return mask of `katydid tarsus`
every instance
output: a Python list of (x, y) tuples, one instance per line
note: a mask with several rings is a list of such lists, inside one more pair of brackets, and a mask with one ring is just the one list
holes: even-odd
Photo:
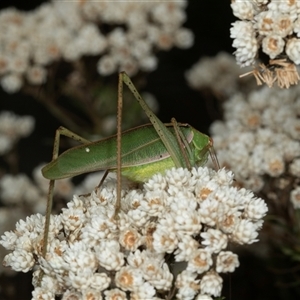
[[(117, 201), (115, 211), (116, 217), (120, 206), (121, 184), (121, 175), (138, 182), (144, 182), (156, 173), (161, 173), (173, 167), (180, 167), (189, 168), (205, 164), (210, 153), (215, 164), (217, 161), (213, 151), (212, 142), (210, 137), (198, 131), (188, 124), (178, 123), (173, 118), (170, 124), (165, 124), (160, 121), (142, 98), (130, 79), (123, 71), (119, 74), (118, 97), (118, 134), (101, 140), (92, 142), (85, 139), (65, 128), (61, 127), (56, 131), (52, 161), (41, 170), (44, 177), (50, 180), (46, 217), (44, 237), (43, 256), (45, 256), (47, 251), (48, 231), (50, 220), (54, 183), (55, 180), (73, 177), (80, 174), (102, 170), (113, 171), (117, 171)], [(121, 133), (121, 116), (123, 92), (123, 83), (127, 85), (147, 115), (151, 123), (128, 130)], [(59, 155), (59, 146), (60, 134), (69, 137), (83, 143), (66, 151)]]

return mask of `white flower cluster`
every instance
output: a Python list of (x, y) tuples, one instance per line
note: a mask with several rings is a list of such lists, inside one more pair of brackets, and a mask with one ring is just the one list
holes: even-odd
[(29, 136), (32, 132), (34, 128), (35, 122), (34, 118), (31, 116), (18, 116), (11, 112), (7, 111), (0, 112), (0, 155), (7, 153), (19, 139), (25, 137)]
[[(49, 181), (42, 176), (41, 169), (44, 165), (40, 165), (35, 168), (32, 175), (33, 180), (26, 175), (21, 173), (15, 175), (9, 174), (4, 174), (0, 179), (0, 200), (1, 204), (0, 209), (0, 232), (4, 232), (13, 228), (18, 220), (31, 213), (44, 213), (46, 209), (46, 205), (49, 185)], [(87, 176), (81, 184), (75, 187), (69, 178), (57, 181), (54, 193), (54, 197), (63, 200), (69, 199), (74, 192), (83, 194), (86, 193), (99, 183), (99, 177), (104, 172), (98, 172)], [(1, 261), (8, 252), (1, 248), (0, 251), (0, 259)], [(0, 273), (5, 272), (13, 273), (8, 268), (4, 268), (0, 264)]]
[(150, 1), (85, 1), (77, 0), (71, 1), (53, 0), (42, 5), (33, 11), (29, 12), (22, 12), (10, 7), (0, 12), (0, 66), (1, 86), (6, 92), (11, 93), (18, 92), (25, 82), (34, 85), (38, 85), (44, 83), (47, 77), (47, 66), (55, 61), (62, 59), (69, 62), (73, 62), (84, 56), (101, 56), (98, 62), (98, 72), (102, 75), (108, 75), (124, 69), (130, 76), (140, 71), (151, 71), (155, 69), (157, 64), (157, 59), (154, 54), (156, 50), (168, 50), (175, 46), (182, 48), (189, 48), (193, 43), (193, 36), (190, 30), (181, 27), (186, 18), (184, 9), (188, 3), (184, 0), (178, 1), (162, 1), (154, 4)]
[[(242, 185), (256, 192), (261, 191), (266, 185), (270, 184), (270, 180), (266, 180), (266, 178), (278, 178), (283, 180), (276, 180), (277, 188), (281, 189), (287, 186), (284, 182), (291, 176), (299, 179), (300, 175), (300, 121), (299, 117), (300, 113), (300, 88), (297, 86), (288, 90), (270, 89), (266, 87), (253, 92), (246, 96), (239, 92), (224, 104), (224, 121), (217, 121), (212, 124), (211, 129), (212, 136), (218, 157), (221, 166), (226, 166), (234, 172), (237, 180)], [(297, 198), (300, 204), (299, 189), (298, 187), (298, 193), (292, 191), (291, 196)]]
[[(132, 184), (123, 183), (121, 205), (118, 217), (114, 218), (116, 198), (116, 180), (107, 178), (102, 187), (85, 196), (74, 196), (60, 215), (51, 215), (48, 250), (45, 259), (41, 253), (45, 218), (38, 214), (18, 222), (14, 231), (6, 232), (2, 235), (0, 243), (7, 249), (13, 251), (4, 258), (4, 265), (11, 267), (15, 270), (25, 272), (39, 266), (34, 273), (34, 283), (33, 299), (54, 299), (55, 295), (63, 295), (63, 299), (127, 299), (129, 294), (131, 299), (165, 299), (176, 294), (176, 299), (210, 299), (221, 295), (222, 280), (219, 273), (233, 272), (239, 265), (238, 256), (226, 249), (229, 243), (250, 244), (258, 240), (258, 231), (262, 226), (267, 209), (265, 202), (246, 189), (238, 189), (233, 186), (233, 173), (223, 169), (216, 172), (207, 168), (194, 168), (190, 171), (181, 168), (168, 170), (165, 175), (156, 174), (139, 189), (134, 189)], [(42, 280), (38, 287), (38, 279), (43, 272)]]
[(287, 57), (296, 64), (300, 63), (300, 1), (283, 0), (279, 1), (277, 0), (259, 1), (255, 0), (243, 1), (232, 0), (231, 7), (235, 16), (241, 20), (234, 22), (231, 31), (231, 36), (234, 40), (232, 45), (237, 49), (235, 52), (237, 63), (242, 66), (247, 66), (254, 64), (259, 48), (272, 59), (278, 58), (283, 55)]
[[(25, 205), (29, 207), (31, 211), (36, 212), (44, 212), (46, 203), (47, 195), (48, 191), (49, 181), (42, 176), (41, 171), (42, 166), (37, 166), (33, 172), (34, 181), (31, 180), (27, 175), (20, 173), (16, 175), (6, 174), (1, 177), (0, 182), (0, 196), (2, 203), (8, 206), (21, 205), (19, 206)], [(70, 197), (73, 192), (73, 185), (70, 179), (64, 179), (57, 182), (57, 187), (55, 193), (61, 197), (66, 198)]]
[(214, 57), (205, 57), (200, 59), (197, 63), (193, 65), (191, 69), (186, 72), (185, 76), (187, 81), (192, 88), (199, 90), (205, 89), (209, 89), (213, 91), (214, 95), (223, 97), (225, 96), (227, 97), (235, 92), (240, 84), (246, 84), (249, 80), (245, 79), (249, 77), (246, 77), (240, 80), (239, 77), (242, 73), (240, 67), (237, 66), (233, 57), (233, 56), (225, 52), (220, 52)]

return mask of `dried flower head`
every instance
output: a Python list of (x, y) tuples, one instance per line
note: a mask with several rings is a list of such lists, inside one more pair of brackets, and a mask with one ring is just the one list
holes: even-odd
[(252, 75), (255, 77), (257, 85), (262, 85), (264, 82), (270, 89), (275, 82), (277, 82), (278, 87), (283, 88), (288, 88), (292, 85), (296, 85), (300, 79), (297, 69), (295, 64), (291, 62), (286, 59), (277, 59), (273, 60), (270, 60), (267, 66), (261, 63), (258, 68), (255, 68), (251, 71), (240, 75), (240, 77), (244, 77), (248, 75)]

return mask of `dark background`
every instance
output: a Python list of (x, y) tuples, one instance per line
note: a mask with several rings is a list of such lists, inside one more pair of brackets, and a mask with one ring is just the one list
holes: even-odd
[[(160, 105), (159, 118), (163, 121), (168, 123), (173, 116), (179, 121), (189, 123), (204, 133), (208, 133), (208, 127), (215, 118), (221, 114), (217, 111), (213, 116), (207, 111), (207, 103), (200, 93), (189, 88), (184, 78), (184, 73), (203, 56), (213, 56), (222, 51), (233, 52), (231, 45), (232, 41), (229, 36), (230, 24), (236, 19), (231, 15), (230, 0), (211, 0), (207, 1), (195, 0), (190, 0), (187, 9), (187, 21), (184, 26), (191, 29), (195, 35), (194, 45), (191, 49), (185, 50), (174, 49), (167, 52), (160, 52), (158, 69), (148, 75), (148, 83), (145, 89), (155, 95)], [(59, 121), (55, 120), (45, 108), (29, 97), (21, 94), (8, 95), (0, 89), (0, 110), (10, 110), (20, 115), (34, 115), (36, 122), (35, 131), (31, 136), (21, 141), (19, 146), (20, 152), (20, 172), (31, 173), (32, 169), (40, 163), (51, 160), (52, 147), (50, 143), (45, 143), (44, 141), (53, 139), (55, 130), (60, 125)], [(296, 299), (295, 295), (288, 293), (288, 298), (280, 296), (288, 292), (275, 287), (275, 277), (267, 270), (266, 263), (251, 255), (247, 252), (240, 256), (240, 267), (230, 276), (225, 276), (225, 282), (223, 292), (227, 299), (252, 299), (260, 300), (267, 299)], [(1, 284), (14, 286), (17, 290), (16, 296), (12, 298), (0, 293), (0, 300), (30, 299), (30, 285), (31, 277), (25, 274), (19, 274), (15, 277), (8, 278), (0, 277)], [(0, 0), (0, 9), (12, 6), (22, 10), (30, 10), (38, 6), (43, 1), (16, 1)], [(259, 243), (245, 248), (259, 247)]]

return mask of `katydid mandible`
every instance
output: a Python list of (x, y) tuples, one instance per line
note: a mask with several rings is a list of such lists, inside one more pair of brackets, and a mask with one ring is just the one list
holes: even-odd
[[(218, 165), (212, 146), (212, 139), (208, 136), (198, 131), (190, 125), (181, 123), (177, 123), (175, 119), (172, 119), (170, 124), (165, 124), (160, 121), (142, 98), (125, 72), (119, 73), (118, 98), (118, 134), (101, 140), (92, 142), (85, 139), (72, 132), (64, 127), (60, 127), (56, 132), (54, 144), (52, 161), (42, 169), (42, 173), (45, 178), (50, 179), (44, 236), (43, 255), (45, 257), (47, 250), (48, 231), (50, 220), (54, 183), (57, 179), (68, 178), (90, 172), (102, 170), (111, 171), (118, 171), (118, 185), (116, 211), (117, 212), (120, 206), (120, 179), (121, 175), (136, 182), (144, 182), (156, 173), (161, 173), (173, 167), (181, 167), (190, 168), (194, 166), (200, 166), (205, 164), (210, 153), (214, 163)], [(125, 83), (133, 94), (147, 115), (151, 123), (144, 125), (125, 131), (121, 135), (121, 109), (123, 93), (123, 83)], [(60, 134), (79, 141), (82, 145), (74, 147), (66, 151), (59, 155), (59, 150)]]

